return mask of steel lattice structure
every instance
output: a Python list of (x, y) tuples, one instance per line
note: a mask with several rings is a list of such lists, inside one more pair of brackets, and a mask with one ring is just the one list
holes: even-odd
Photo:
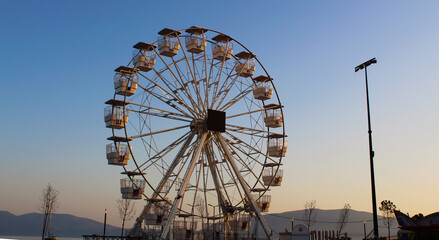
[(105, 110), (105, 120), (107, 127), (112, 129), (111, 143), (107, 145), (108, 164), (122, 166), (127, 177), (121, 180), (121, 196), (126, 199), (145, 199), (147, 202), (133, 229), (139, 230), (143, 222), (149, 226), (160, 226), (160, 238), (166, 238), (171, 228), (177, 229), (181, 221), (187, 224), (187, 219), (201, 221), (203, 230), (207, 219), (216, 221), (212, 228), (222, 227), (224, 232), (250, 231), (248, 219), (254, 217), (262, 226), (267, 236), (271, 238), (272, 234), (261, 213), (268, 210), (271, 199), (267, 192), (271, 186), (280, 186), (282, 179), (281, 163), (287, 149), (283, 108), (272, 79), (255, 54), (233, 38), (213, 30), (196, 27), (181, 30), (163, 29), (154, 43), (139, 42), (135, 45), (133, 55), (128, 64), (117, 68), (114, 81), (115, 92), (113, 99), (106, 102), (109, 106)]

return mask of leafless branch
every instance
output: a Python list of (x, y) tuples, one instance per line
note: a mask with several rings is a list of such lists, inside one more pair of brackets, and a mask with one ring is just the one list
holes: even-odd
[(136, 212), (134, 208), (135, 205), (133, 200), (125, 199), (120, 199), (118, 200), (117, 201), (117, 206), (119, 211), (119, 215), (122, 220), (122, 230), (121, 237), (123, 237), (123, 233), (126, 219), (127, 220), (130, 220), (135, 216)]
[(337, 237), (339, 238), (341, 234), (341, 232), (345, 226), (347, 221), (348, 221), (349, 215), (350, 209), (351, 211), (351, 206), (347, 203), (346, 203), (340, 213), (338, 222), (337, 227)]
[(310, 229), (310, 228), (314, 223), (317, 217), (316, 206), (316, 200), (311, 200), (313, 201), (307, 202), (306, 202), (304, 206), (304, 210), (303, 219), (305, 220), (305, 224), (307, 227), (309, 231)]
[(42, 238), (44, 239), (48, 230), (50, 234), (50, 229), (51, 219), (52, 213), (53, 213), (58, 209), (59, 205), (58, 197), (59, 193), (50, 183), (43, 190), (40, 199), (38, 207), (40, 211), (44, 214)]

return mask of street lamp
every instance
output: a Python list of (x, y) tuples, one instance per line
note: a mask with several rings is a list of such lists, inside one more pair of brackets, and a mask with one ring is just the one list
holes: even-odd
[(370, 116), (370, 110), (369, 99), (368, 86), (367, 71), (367, 67), (378, 62), (375, 58), (373, 58), (355, 67), (355, 72), (364, 69), (365, 71), (366, 94), (367, 98), (367, 106), (368, 124), (369, 146), (370, 163), (371, 179), (372, 198), (373, 210), (374, 236), (375, 240), (379, 239), (378, 229), (377, 210), (376, 205), (377, 205), (376, 201), (376, 197), (374, 171), (374, 167), (373, 163), (374, 153), (372, 145), (372, 134)]
[(106, 236), (106, 227), (107, 213), (107, 209), (105, 209), (104, 222), (104, 226), (103, 239), (105, 240)]

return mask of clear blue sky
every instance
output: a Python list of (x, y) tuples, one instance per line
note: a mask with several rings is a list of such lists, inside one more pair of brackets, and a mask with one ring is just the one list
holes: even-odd
[(1, 77), (0, 146), (0, 209), (19, 214), (37, 211), (36, 206), (42, 188), (49, 182), (59, 189), (61, 198), (60, 212), (101, 220), (105, 208), (110, 209), (110, 223), (119, 224), (115, 207), (119, 194), (120, 169), (107, 166), (105, 156), (106, 137), (110, 135), (103, 122), (104, 101), (113, 96), (113, 68), (128, 62), (133, 44), (139, 41), (152, 42), (156, 40), (157, 32), (166, 27), (180, 29), (195, 25), (220, 31), (234, 37), (257, 55), (274, 80), (286, 112), (286, 126), (289, 139), (289, 148), (284, 167), (286, 175), (283, 186), (272, 191), (273, 198), (272, 213), (300, 209), (306, 201), (316, 199), (319, 208), (327, 209), (340, 208), (347, 202), (356, 210), (371, 211), (364, 73), (354, 73), (355, 66), (375, 56), (379, 63), (369, 68), (370, 90), (378, 202), (389, 198), (404, 212), (429, 214), (438, 211), (439, 185), (437, 178), (439, 150), (439, 94), (439, 30), (439, 1), (347, 1), (3, 1), (0, 10), (0, 60)]

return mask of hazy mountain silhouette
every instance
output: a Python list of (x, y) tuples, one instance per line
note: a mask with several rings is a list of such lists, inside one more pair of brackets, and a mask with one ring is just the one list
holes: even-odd
[[(6, 211), (0, 211), (0, 235), (11, 236), (40, 236), (42, 232), (43, 218), (43, 214), (39, 213), (30, 213), (17, 216)], [(53, 232), (56, 236), (67, 237), (82, 237), (83, 234), (103, 234), (103, 223), (86, 218), (78, 217), (68, 214), (58, 214), (54, 213), (52, 217)], [(119, 235), (121, 230), (120, 228), (107, 224), (107, 228), (106, 231), (107, 235)]]
[[(368, 233), (373, 230), (372, 213), (360, 211), (358, 211), (351, 209), (349, 216), (348, 222), (344, 227), (342, 232), (346, 232), (354, 239), (362, 239), (364, 235), (363, 225), (363, 221), (366, 220), (366, 232)], [(303, 217), (304, 210), (298, 210), (296, 211), (292, 211), (275, 214), (269, 214), (265, 215), (267, 221), (272, 229), (277, 232), (284, 232), (286, 228), (291, 232), (291, 218), (294, 217), (294, 224), (304, 224)], [(313, 230), (332, 231), (337, 229), (337, 223), (341, 209), (328, 210), (316, 209), (317, 216), (316, 221), (310, 228)], [(382, 221), (379, 221), (379, 230), (380, 236), (387, 236), (387, 228), (383, 225)], [(398, 225), (395, 219), (391, 230), (391, 234), (396, 235)], [(378, 220), (383, 217), (378, 216)]]
[[(21, 236), (40, 236), (42, 231), (42, 224), (43, 216), (39, 213), (31, 213), (17, 216), (6, 211), (0, 211), (0, 235)], [(77, 217), (69, 214), (54, 214), (52, 218), (53, 227), (55, 235), (65, 237), (80, 237), (84, 234), (103, 234), (103, 223), (86, 218)], [(348, 221), (343, 231), (348, 233), (353, 239), (363, 239), (363, 220), (367, 221), (366, 226), (367, 234), (371, 231), (373, 226), (371, 213), (353, 210), (351, 210)], [(266, 214), (265, 217), (270, 227), (276, 232), (282, 232), (286, 229), (291, 232), (291, 218), (294, 217), (294, 224), (303, 224), (303, 216), (304, 210), (299, 210), (295, 211), (291, 211), (275, 214)], [(316, 209), (317, 215), (316, 222), (311, 226), (311, 230), (336, 230), (340, 211), (339, 209), (333, 210), (328, 210)], [(107, 225), (107, 235), (116, 235), (120, 234), (120, 228), (111, 225)], [(380, 236), (387, 236), (387, 227), (386, 229), (380, 220)], [(395, 235), (397, 230), (397, 224), (395, 220), (390, 234)], [(262, 228), (258, 232), (259, 235), (263, 234)]]

